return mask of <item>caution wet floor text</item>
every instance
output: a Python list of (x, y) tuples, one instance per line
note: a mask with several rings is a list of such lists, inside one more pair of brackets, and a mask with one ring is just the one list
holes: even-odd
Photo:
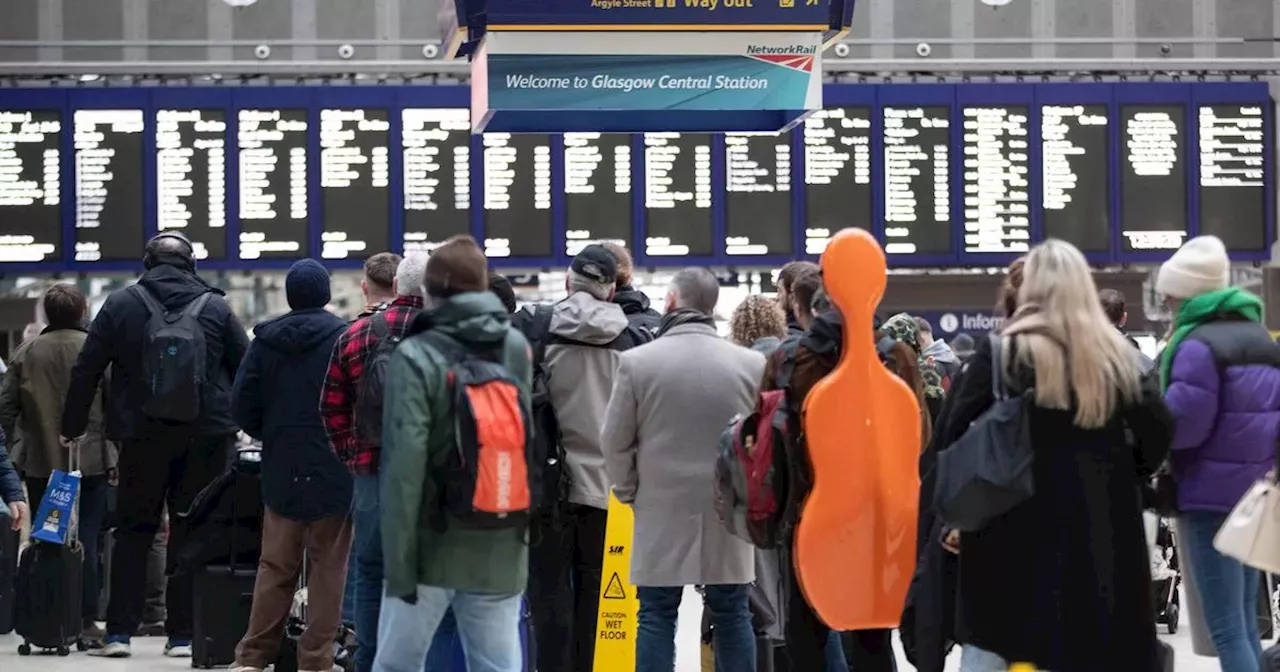
[(635, 640), (637, 632), (638, 601), (635, 588), (629, 581), (634, 518), (633, 510), (611, 494), (609, 504), (605, 543), (593, 670), (597, 672), (619, 672), (635, 670)]

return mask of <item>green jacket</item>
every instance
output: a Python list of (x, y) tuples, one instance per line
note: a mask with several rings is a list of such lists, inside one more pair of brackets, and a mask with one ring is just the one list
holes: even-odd
[[(526, 590), (528, 549), (527, 529), (488, 530), (471, 528), (449, 519), (441, 532), (431, 525), (441, 514), (441, 481), (454, 438), (452, 399), (446, 380), (448, 362), (420, 335), (408, 338), (398, 346), (387, 367), (380, 477), (385, 580), (389, 597), (415, 596), (418, 585), (473, 592), (516, 594)], [(430, 320), (431, 328), (476, 348), (502, 348), (503, 365), (521, 382), (523, 402), (528, 405), (532, 371), (528, 343), (520, 332), (512, 328), (503, 303), (491, 292), (458, 294), (419, 319)]]

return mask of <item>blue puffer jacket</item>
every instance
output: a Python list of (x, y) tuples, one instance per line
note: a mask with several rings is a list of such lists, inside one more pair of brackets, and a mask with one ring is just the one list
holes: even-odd
[(1175, 420), (1172, 461), (1180, 509), (1229, 512), (1253, 483), (1275, 466), (1277, 441), (1280, 437), (1280, 350), (1263, 325), (1242, 319), (1227, 319), (1206, 324), (1191, 332), (1175, 353), (1165, 400)]
[(263, 441), (262, 483), (264, 504), (278, 515), (303, 523), (346, 513), (351, 503), (353, 484), (348, 471), (331, 450), (319, 411), (321, 390), (335, 341), (347, 326), (343, 320), (320, 308), (293, 312), (255, 327), (255, 338), (235, 378), (233, 414), (236, 421), (246, 433)]
[(12, 462), (9, 457), (5, 447), (4, 433), (0, 431), (0, 502), (6, 504), (14, 502), (25, 501), (25, 497), (21, 481)]

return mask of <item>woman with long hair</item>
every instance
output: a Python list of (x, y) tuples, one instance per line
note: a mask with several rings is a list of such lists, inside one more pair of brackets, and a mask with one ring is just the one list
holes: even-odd
[(1212, 542), (1231, 510), (1255, 481), (1264, 477), (1276, 464), (1276, 443), (1280, 429), (1280, 351), (1261, 322), (1263, 300), (1241, 288), (1228, 286), (1230, 263), (1223, 241), (1209, 235), (1190, 240), (1159, 269), (1156, 287), (1174, 314), (1173, 330), (1158, 366), (1168, 408), (1177, 422), (1173, 440), (1172, 474), (1177, 487), (1178, 523), (1191, 579), (1189, 584), (1199, 591), (1201, 610), (1224, 672), (1257, 672), (1261, 648), (1255, 608), (1261, 573), (1217, 552)]
[(1156, 671), (1158, 658), (1150, 590), (1150, 575), (1138, 487), (1166, 459), (1171, 435), (1171, 420), (1154, 385), (1143, 386), (1137, 353), (1105, 319), (1087, 261), (1078, 249), (1065, 242), (1050, 239), (1027, 254), (1013, 312), (1002, 330), (1002, 361), (993, 361), (990, 342), (983, 338), (947, 404), (935, 436), (937, 446), (949, 446), (994, 403), (991, 387), (993, 369), (1002, 367), (1013, 390), (1030, 394), (1030, 436), (1035, 494), (981, 530), (959, 535), (959, 598), (957, 639), (963, 646), (963, 672), (1005, 670), (1011, 662), (1029, 662), (1041, 669), (1063, 672), (1105, 670)]

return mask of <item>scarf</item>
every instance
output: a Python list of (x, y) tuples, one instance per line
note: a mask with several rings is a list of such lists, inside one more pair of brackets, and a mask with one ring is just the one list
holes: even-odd
[(1201, 326), (1218, 320), (1225, 316), (1235, 314), (1255, 322), (1261, 322), (1263, 305), (1262, 300), (1255, 295), (1238, 287), (1230, 287), (1225, 289), (1199, 295), (1183, 302), (1180, 306), (1174, 320), (1174, 330), (1161, 356), (1160, 369), (1162, 391), (1167, 391), (1174, 357), (1179, 346), (1192, 331)]
[(687, 324), (703, 324), (716, 328), (714, 317), (693, 309), (683, 308), (678, 308), (662, 316), (658, 331), (658, 336), (665, 336), (670, 329)]

